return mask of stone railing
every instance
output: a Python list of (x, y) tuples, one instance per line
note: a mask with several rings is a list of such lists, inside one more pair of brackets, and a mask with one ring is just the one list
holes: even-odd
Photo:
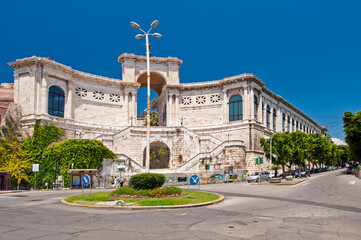
[[(136, 161), (125, 154), (119, 154), (118, 158), (128, 159), (124, 161), (126, 165), (128, 160), (129, 161), (130, 159), (130, 167), (132, 172), (141, 173), (145, 172), (145, 168)], [(129, 163), (128, 166), (129, 168)]]
[(199, 165), (200, 160), (206, 158), (210, 159), (211, 162), (213, 158), (214, 158), (223, 153), (224, 149), (228, 147), (241, 146), (245, 145), (243, 144), (245, 143), (241, 140), (228, 140), (223, 142), (217, 146), (211, 151), (207, 152), (203, 152), (199, 153), (178, 167), (178, 172), (187, 172), (193, 170), (195, 166)]

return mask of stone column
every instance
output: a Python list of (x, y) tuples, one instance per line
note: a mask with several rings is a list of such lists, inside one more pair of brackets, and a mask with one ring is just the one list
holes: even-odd
[(255, 120), (254, 113), (255, 109), (254, 108), (254, 91), (253, 87), (250, 87), (249, 98), (249, 119), (251, 120)]
[(42, 76), (41, 94), (41, 109), (40, 114), (48, 114), (48, 83), (47, 85), (48, 75), (45, 73), (43, 73)]
[(68, 89), (67, 94), (67, 99), (65, 108), (66, 110), (65, 118), (72, 119), (73, 119), (73, 114), (72, 116), (73, 108), (73, 101), (72, 103), (73, 95), (73, 81), (71, 80), (69, 80), (67, 86)]
[(179, 96), (180, 96), (179, 94), (175, 94), (175, 122), (176, 126), (177, 126), (181, 125), (179, 123)]
[(20, 74), (16, 73), (14, 73), (14, 102), (18, 104), (19, 104), (19, 84)]
[(222, 93), (223, 91), (223, 100), (222, 104), (223, 110), (223, 123), (227, 123), (229, 119), (227, 118), (228, 114), (227, 115), (228, 111), (228, 103), (227, 94), (227, 90), (223, 90)]
[(134, 115), (132, 116), (135, 116), (136, 119), (137, 115), (137, 101), (136, 103), (137, 96), (137, 92), (138, 91), (134, 90), (130, 93), (132, 93), (132, 99), (131, 103), (132, 107), (132, 112), (130, 113)]
[(262, 107), (262, 111), (263, 121), (263, 125), (266, 126), (266, 114), (267, 114), (266, 110), (267, 104), (265, 100), (264, 99), (264, 103)]
[(124, 107), (125, 113), (127, 117), (127, 119), (125, 119), (125, 122), (129, 124), (127, 125), (131, 125), (132, 124), (131, 120), (132, 122), (131, 115), (129, 109), (129, 92), (125, 90), (124, 91), (124, 98), (123, 96), (124, 102)]
[(249, 86), (248, 86), (244, 88), (243, 95), (243, 120), (248, 119), (249, 119)]
[(172, 109), (173, 111), (172, 107), (173, 108), (172, 102), (172, 98), (171, 94), (168, 93), (168, 97), (167, 110), (167, 126), (172, 126), (172, 114), (173, 116)]
[(277, 111), (277, 122), (276, 124), (277, 132), (282, 132), (282, 113), (281, 108), (278, 108)]
[(273, 130), (274, 130), (273, 125), (273, 110), (274, 110), (273, 106), (270, 106), (270, 117), (269, 115), (270, 119), (270, 129)]
[(258, 111), (258, 115), (257, 113), (258, 117), (258, 121), (262, 123), (263, 123), (262, 113), (263, 109), (262, 108), (263, 100), (261, 95), (259, 95), (259, 100)]

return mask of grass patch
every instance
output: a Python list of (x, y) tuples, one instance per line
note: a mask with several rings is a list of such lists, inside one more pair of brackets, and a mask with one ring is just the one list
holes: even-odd
[(184, 190), (184, 195), (179, 197), (157, 198), (127, 198), (111, 197), (109, 196), (110, 192), (104, 192), (92, 193), (92, 199), (90, 199), (90, 194), (84, 194), (84, 201), (83, 199), (83, 195), (78, 195), (69, 197), (64, 200), (68, 202), (83, 205), (93, 205), (98, 202), (107, 201), (123, 200), (126, 203), (135, 203), (136, 206), (167, 206), (182, 205), (202, 203), (211, 201), (219, 199), (219, 195), (212, 193), (192, 191), (188, 191)]

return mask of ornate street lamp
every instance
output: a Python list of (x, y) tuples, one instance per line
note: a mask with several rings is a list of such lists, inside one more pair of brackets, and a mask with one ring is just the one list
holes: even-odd
[(130, 24), (134, 28), (143, 32), (143, 34), (139, 34), (134, 37), (139, 40), (145, 36), (146, 38), (146, 51), (147, 71), (147, 136), (146, 143), (147, 141), (146, 148), (146, 172), (150, 171), (149, 170), (150, 162), (150, 59), (149, 44), (149, 40), (148, 36), (150, 35), (157, 38), (161, 38), (162, 35), (158, 33), (150, 33), (150, 31), (156, 27), (159, 23), (159, 22), (160, 21), (156, 20), (152, 22), (151, 27), (147, 32), (146, 32), (140, 28), (140, 26), (136, 23), (132, 21)]

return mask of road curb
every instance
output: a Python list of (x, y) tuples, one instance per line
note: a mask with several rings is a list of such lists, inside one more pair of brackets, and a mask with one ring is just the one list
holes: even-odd
[(186, 208), (190, 208), (206, 206), (218, 203), (224, 200), (225, 199), (223, 195), (217, 193), (213, 193), (218, 195), (220, 197), (219, 198), (215, 200), (202, 203), (194, 204), (166, 206), (117, 206), (97, 205), (85, 205), (70, 203), (65, 201), (65, 198), (60, 200), (60, 202), (67, 205), (80, 207), (99, 208), (114, 208), (118, 209), (135, 210), (146, 210), (163, 209), (167, 209)]
[(12, 191), (8, 190), (10, 191), (0, 191), (0, 194), (13, 193), (23, 192), (21, 191), (23, 190), (10, 190)]

